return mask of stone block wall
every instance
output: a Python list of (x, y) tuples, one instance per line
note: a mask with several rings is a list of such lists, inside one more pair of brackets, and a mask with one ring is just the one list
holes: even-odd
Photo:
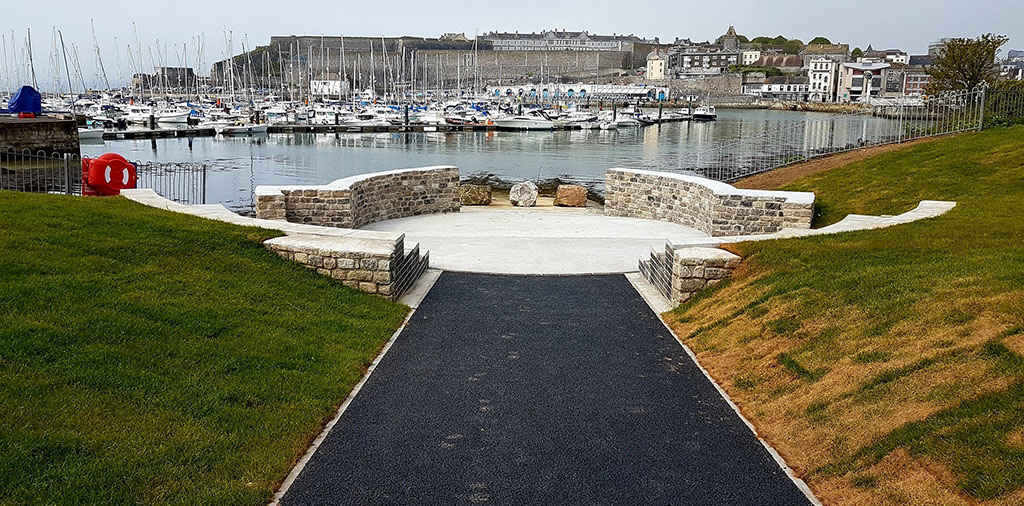
[(404, 241), (350, 239), (345, 237), (301, 235), (290, 235), (267, 240), (263, 245), (282, 257), (315, 270), (320, 274), (341, 282), (345, 285), (367, 293), (374, 294), (396, 301), (415, 281), (429, 265), (429, 255), (420, 253), (418, 244), (408, 251), (404, 250)]
[(606, 172), (605, 213), (611, 216), (620, 216), (667, 221), (698, 229), (712, 236), (730, 236), (774, 233), (785, 228), (810, 228), (814, 201), (814, 193), (750, 190), (738, 189), (727, 184), (700, 177), (671, 173), (638, 170), (612, 169)]
[(260, 186), (256, 188), (256, 213), (259, 218), (281, 220), (297, 223), (345, 228), (357, 228), (377, 221), (431, 213), (456, 212), (460, 210), (459, 171), (455, 166), (437, 166), (366, 174), (337, 180), (327, 185), (315, 186)]
[(724, 250), (706, 247), (690, 247), (677, 249), (668, 243), (664, 252), (652, 252), (650, 259), (640, 261), (639, 268), (642, 275), (667, 299), (675, 304), (687, 301), (699, 292), (720, 282), (731, 274), (741, 261), (740, 257)]
[(76, 120), (72, 119), (64, 119), (46, 116), (32, 119), (20, 119), (15, 116), (5, 115), (0, 115), (0, 151), (14, 150), (18, 152), (29, 150), (33, 154), (42, 151), (49, 155), (56, 153), (66, 153), (78, 156), (80, 152), (80, 144)]

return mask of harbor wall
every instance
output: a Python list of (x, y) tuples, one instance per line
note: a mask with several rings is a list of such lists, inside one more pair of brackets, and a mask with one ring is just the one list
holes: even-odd
[(671, 173), (637, 170), (611, 169), (606, 172), (605, 213), (611, 216), (621, 216), (666, 221), (694, 228), (713, 236), (736, 236), (771, 233), (787, 228), (810, 228), (813, 212), (814, 194), (806, 192), (743, 190), (724, 183), (700, 177)]
[[(386, 55), (378, 50), (351, 50), (346, 39), (346, 49), (343, 61), (340, 49), (327, 49), (321, 58), (319, 45), (315, 45), (311, 58), (308, 53), (298, 53), (291, 58), (286, 51), (280, 56), (271, 45), (268, 61), (253, 56), (254, 75), (261, 76), (271, 74), (278, 87), (282, 79), (295, 87), (306, 88), (305, 75), (318, 79), (323, 76), (330, 80), (347, 79), (353, 89), (370, 87), (372, 66), (373, 81), (379, 90), (383, 84), (404, 75), (407, 83), (415, 79), (414, 88), (455, 89), (461, 80), (462, 88), (470, 88), (477, 71), (473, 62), (479, 57), (479, 75), (483, 85), (542, 76), (553, 79), (590, 77), (595, 73), (599, 75), (618, 74), (633, 67), (634, 54), (629, 51), (505, 51), (461, 49), (422, 49), (398, 51), (389, 48)], [(211, 69), (211, 83), (225, 87), (227, 83), (225, 62), (216, 62)], [(236, 75), (246, 62), (236, 61)], [(269, 60), (270, 69), (262, 68)], [(344, 72), (340, 70), (344, 62)]]
[(460, 210), (459, 170), (452, 166), (437, 166), (367, 174), (337, 180), (327, 185), (315, 186), (259, 186), (255, 189), (257, 217), (266, 219), (283, 220), (295, 223), (344, 228), (357, 228), (377, 221), (424, 214), (454, 212)]
[(80, 146), (76, 120), (50, 117), (26, 118), (20, 118), (8, 115), (0, 115), (0, 151), (14, 151), (21, 152), (28, 149), (33, 154), (41, 151), (49, 155), (56, 153), (80, 155)]

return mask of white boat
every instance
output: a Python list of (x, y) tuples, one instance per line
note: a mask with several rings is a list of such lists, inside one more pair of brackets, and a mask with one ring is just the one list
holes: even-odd
[(353, 118), (347, 120), (342, 124), (347, 127), (379, 126), (388, 126), (392, 123), (387, 119), (379, 116), (373, 112), (360, 112), (362, 113), (355, 114)]
[(495, 119), (494, 123), (499, 129), (518, 130), (550, 130), (554, 128), (555, 123), (538, 112), (534, 112), (528, 114)]
[(715, 121), (717, 118), (717, 114), (714, 106), (710, 105), (702, 105), (694, 109), (691, 116), (693, 120), (700, 121)]
[(216, 127), (216, 131), (221, 135), (228, 136), (246, 136), (263, 135), (267, 134), (268, 125), (264, 124), (260, 125), (252, 124), (247, 124), (245, 125), (237, 125)]
[(93, 141), (97, 140), (102, 141), (104, 132), (102, 129), (98, 129), (78, 128), (79, 138), (81, 141), (85, 141), (89, 140)]
[(128, 107), (127, 114), (125, 118), (129, 123), (143, 124), (147, 124), (151, 116), (153, 116), (153, 111), (151, 107), (147, 106), (130, 105)]
[(162, 123), (186, 124), (191, 113), (191, 110), (187, 109), (173, 109), (161, 111), (157, 116), (157, 122)]

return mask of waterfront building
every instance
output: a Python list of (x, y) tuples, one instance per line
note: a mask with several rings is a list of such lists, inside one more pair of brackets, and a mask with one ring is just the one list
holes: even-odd
[(889, 69), (893, 66), (889, 63), (870, 60), (862, 60), (858, 62), (847, 62), (839, 65), (839, 80), (837, 90), (837, 102), (855, 102), (862, 101), (865, 97), (876, 98), (882, 98), (886, 96), (886, 85)]
[(808, 66), (808, 100), (816, 102), (835, 102), (838, 70), (840, 63), (826, 56), (818, 56), (811, 59)]
[(796, 101), (807, 101), (809, 84), (807, 77), (776, 76), (766, 78), (761, 90), (761, 97), (768, 98), (779, 100)]
[(762, 87), (766, 79), (766, 74), (763, 72), (744, 72), (741, 87), (742, 94), (746, 95), (761, 96)]
[(538, 33), (500, 32), (491, 32), (481, 35), (480, 39), (492, 42), (494, 50), (584, 50), (607, 51), (632, 51), (632, 44), (658, 44), (658, 38), (649, 40), (633, 35), (601, 35), (591, 34), (586, 31), (568, 31), (564, 30), (545, 30)]

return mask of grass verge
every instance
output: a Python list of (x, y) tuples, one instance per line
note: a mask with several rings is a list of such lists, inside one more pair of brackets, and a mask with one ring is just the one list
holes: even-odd
[(913, 208), (922, 199), (958, 201), (958, 206), (945, 216), (881, 230), (733, 245), (746, 261), (727, 286), (705, 299), (665, 314), (665, 318), (767, 438), (827, 504), (1023, 504), (1024, 498), (1024, 220), (1020, 205), (1024, 198), (1024, 127), (1019, 126), (945, 138), (905, 147), (803, 177), (784, 188), (817, 193), (816, 226), (834, 223), (847, 214), (898, 214)]
[(120, 198), (81, 198), (0, 192), (0, 449), (0, 503), (24, 504), (153, 503), (178, 504), (263, 504), (357, 381), (409, 310), (405, 307), (351, 290), (267, 252), (260, 243), (277, 232), (229, 225), (148, 208)]

